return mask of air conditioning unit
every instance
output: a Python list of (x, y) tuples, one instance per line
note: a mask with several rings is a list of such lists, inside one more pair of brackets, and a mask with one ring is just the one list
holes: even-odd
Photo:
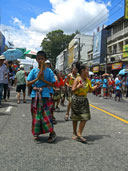
[(115, 60), (114, 56), (113, 58), (112, 56), (110, 59), (110, 62), (114, 62)]

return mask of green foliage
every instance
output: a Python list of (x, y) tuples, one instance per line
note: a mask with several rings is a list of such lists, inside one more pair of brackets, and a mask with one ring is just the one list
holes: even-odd
[(73, 39), (75, 35), (74, 33), (70, 35), (63, 34), (65, 33), (61, 30), (54, 30), (56, 31), (49, 32), (43, 40), (41, 44), (42, 49), (46, 52), (49, 59), (50, 61), (51, 59), (52, 64), (55, 65), (56, 61), (56, 57), (66, 48), (68, 47), (69, 42)]

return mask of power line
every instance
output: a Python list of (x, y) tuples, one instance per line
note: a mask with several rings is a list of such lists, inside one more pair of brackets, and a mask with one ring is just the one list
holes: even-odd
[[(105, 18), (106, 14), (103, 16), (102, 15), (102, 19), (101, 17), (99, 18), (100, 17), (97, 18), (98, 15), (99, 17), (99, 13), (100, 14), (105, 10), (101, 10), (103, 11), (100, 11), (96, 17), (95, 17), (93, 18), (93, 22), (92, 22), (91, 21), (88, 23), (83, 27), (79, 30), (82, 31), (84, 28), (84, 30), (89, 28), (95, 24), (96, 23), (98, 23), (96, 22), (100, 19), (104, 20), (103, 19), (104, 16)], [(109, 12), (110, 12), (122, 2), (122, 0), (120, 1), (112, 8), (111, 8)], [(114, 14), (110, 15), (109, 17), (113, 15)], [(94, 21), (95, 18), (97, 19)], [(112, 1), (114, 2), (116, 0)], [(90, 24), (90, 22), (92, 23)]]
[[(103, 11), (104, 13), (104, 9), (100, 11), (97, 15), (97, 16), (96, 16), (92, 19), (94, 20), (96, 18), (97, 20), (97, 17), (100, 13), (101, 14)], [(89, 22), (81, 28), (80, 31), (88, 24), (91, 22)], [(106, 3), (110, 2), (109, 1), (109, 0), (108, 1), (106, 0)], [(115, 0), (112, 1), (114, 2)]]
[[(90, 26), (85, 28), (87, 31), (87, 28), (90, 32), (91, 31), (95, 28), (93, 28), (90, 30), (88, 29), (93, 26), (93, 25), (97, 23), (97, 21), (95, 22), (91, 25)], [(118, 9), (113, 13), (108, 17), (110, 17), (114, 15), (121, 10), (123, 9), (121, 8), (119, 9)], [(103, 18), (101, 18), (97, 25), (95, 27), (99, 26), (102, 22), (103, 24), (102, 19)], [(121, 1), (122, 1), (123, 0), (121, 0)], [(103, 15), (103, 17), (104, 17), (104, 16)]]

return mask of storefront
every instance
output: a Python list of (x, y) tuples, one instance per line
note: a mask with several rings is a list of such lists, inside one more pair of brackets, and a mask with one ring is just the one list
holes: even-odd
[(119, 72), (122, 68), (123, 65), (122, 62), (118, 62), (113, 64), (112, 65), (112, 73), (114, 76), (115, 77)]
[(93, 73), (98, 73), (99, 71), (99, 66), (94, 66), (93, 69)]

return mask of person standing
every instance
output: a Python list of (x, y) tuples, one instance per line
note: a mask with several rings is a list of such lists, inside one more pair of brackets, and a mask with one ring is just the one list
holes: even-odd
[(30, 72), (27, 78), (27, 86), (32, 86), (33, 88), (31, 93), (32, 101), (31, 105), (32, 123), (32, 133), (34, 137), (35, 140), (39, 140), (39, 135), (47, 133), (51, 133), (49, 135), (48, 142), (51, 143), (55, 141), (56, 139), (56, 134), (54, 130), (53, 125), (52, 117), (50, 109), (51, 106), (50, 101), (51, 95), (50, 97), (50, 92), (49, 87), (53, 87), (56, 80), (55, 79), (53, 71), (45, 65), (46, 57), (46, 53), (43, 51), (39, 51), (37, 54), (36, 59), (38, 63), (38, 68), (33, 68)]
[[(88, 67), (84, 66), (86, 65), (77, 64), (78, 71), (80, 75), (76, 78), (73, 84), (72, 89), (73, 94), (71, 102), (71, 119), (73, 123), (73, 134), (72, 138), (73, 140), (77, 140), (84, 143), (88, 141), (82, 136), (82, 134), (83, 130), (87, 121), (91, 119), (90, 111), (89, 106), (88, 97), (87, 99), (87, 94), (88, 92), (92, 92), (97, 88), (99, 83), (97, 83), (97, 85), (93, 87), (91, 86), (91, 82), (88, 77)], [(79, 127), (77, 132), (77, 129), (78, 121), (80, 121)]]
[(103, 83), (103, 96), (106, 100), (108, 96), (108, 77), (106, 76), (104, 76)]
[(1, 105), (2, 95), (4, 83), (4, 81), (7, 76), (8, 70), (5, 64), (4, 63), (5, 58), (4, 55), (1, 55), (0, 58), (0, 109), (2, 106)]
[(65, 121), (68, 121), (69, 117), (69, 113), (71, 108), (71, 102), (72, 90), (71, 92), (72, 86), (74, 81), (78, 75), (78, 69), (76, 67), (76, 63), (73, 63), (72, 66), (72, 72), (68, 74), (66, 83), (67, 89), (67, 93), (68, 91), (67, 96), (68, 103), (67, 107), (67, 111), (65, 115), (65, 119), (64, 117)]
[(17, 104), (20, 104), (20, 95), (22, 89), (23, 95), (23, 103), (26, 103), (25, 97), (26, 95), (25, 90), (26, 92), (26, 80), (25, 76), (24, 65), (20, 65), (20, 71), (17, 72), (15, 78), (15, 86), (17, 84), (16, 90), (17, 94)]
[(7, 69), (4, 80), (3, 91), (4, 89), (3, 97), (3, 99), (6, 103), (7, 100), (7, 96), (9, 100), (10, 95), (9, 82), (9, 72), (8, 65), (8, 61), (5, 60), (4, 63), (6, 65)]
[(128, 98), (128, 73), (126, 76), (126, 98)]
[(117, 98), (118, 96), (118, 101), (120, 101), (121, 95), (121, 87), (123, 80), (121, 80), (121, 76), (119, 75), (117, 80), (115, 82), (116, 90), (115, 99), (116, 102)]

